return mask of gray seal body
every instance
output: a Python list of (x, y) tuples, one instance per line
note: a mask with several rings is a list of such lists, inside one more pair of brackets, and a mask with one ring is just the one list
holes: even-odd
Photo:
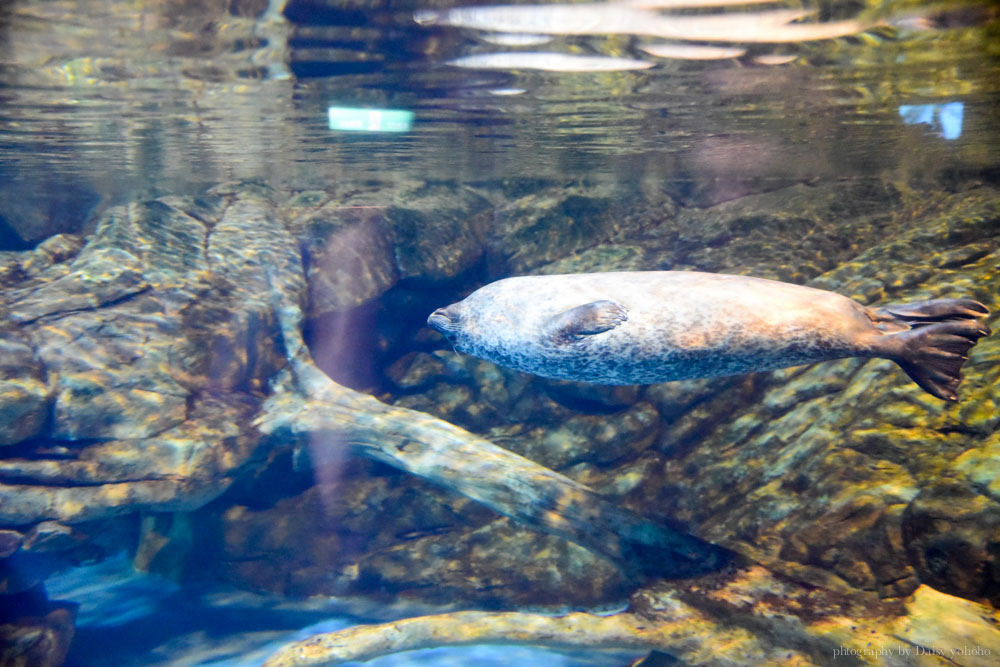
[(683, 271), (621, 272), (515, 277), (488, 284), (461, 301), (433, 312), (427, 324), (450, 338), (456, 349), (509, 367), (547, 377), (604, 384), (641, 384), (760, 371), (846, 357), (885, 357), (898, 362), (922, 388), (941, 398), (955, 401), (960, 367), (978, 338), (990, 332), (978, 321), (989, 313), (981, 303), (967, 299), (948, 299), (871, 309), (836, 293), (759, 278)]

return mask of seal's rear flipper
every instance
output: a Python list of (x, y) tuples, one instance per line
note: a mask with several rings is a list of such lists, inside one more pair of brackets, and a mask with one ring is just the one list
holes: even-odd
[(874, 311), (879, 321), (900, 321), (912, 326), (918, 322), (936, 322), (967, 319), (978, 319), (988, 316), (989, 310), (980, 302), (969, 299), (950, 298), (952, 299), (939, 299), (909, 304), (885, 306)]
[(967, 359), (969, 351), (981, 337), (989, 335), (990, 330), (975, 319), (948, 319), (944, 321), (929, 324), (922, 322), (912, 324), (913, 329), (890, 335), (901, 345), (892, 357), (909, 376), (915, 382), (926, 391), (939, 398), (950, 401), (957, 401), (957, 390), (961, 381), (960, 370)]

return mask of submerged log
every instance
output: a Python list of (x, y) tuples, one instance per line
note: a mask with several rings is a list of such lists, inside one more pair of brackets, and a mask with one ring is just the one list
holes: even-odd
[(601, 497), (587, 487), (446, 422), (418, 412), (384, 404), (328, 381), (327, 388), (313, 388), (307, 396), (280, 394), (265, 405), (267, 416), (258, 425), (266, 432), (285, 426), (295, 433), (333, 433), (358, 452), (463, 495), (521, 523), (568, 539), (610, 559), (629, 575), (688, 576), (714, 569), (725, 563), (725, 551), (703, 541), (646, 519)]
[(579, 613), (556, 616), (510, 612), (459, 612), (419, 617), (321, 634), (280, 647), (265, 663), (265, 667), (300, 667), (369, 660), (386, 654), (423, 648), (477, 644), (521, 644), (555, 648), (660, 650), (691, 666), (734, 667), (751, 664), (795, 666), (827, 665), (908, 667), (912, 665), (966, 665), (970, 667), (993, 664), (1000, 649), (1000, 635), (995, 628), (1000, 615), (994, 609), (922, 587), (903, 600), (871, 604), (872, 600), (807, 586), (755, 566), (733, 568), (695, 580), (658, 582), (633, 594), (627, 611), (607, 616)]
[(522, 644), (561, 648), (615, 649), (630, 648), (645, 650), (671, 643), (663, 623), (651, 623), (631, 614), (600, 616), (583, 613), (554, 616), (515, 612), (485, 612), (468, 611), (413, 618), (383, 624), (358, 626), (337, 632), (321, 634), (284, 647), (265, 661), (265, 667), (298, 667), (334, 664), (351, 661), (364, 661), (396, 652), (443, 646), (459, 646), (484, 643), (497, 644)]

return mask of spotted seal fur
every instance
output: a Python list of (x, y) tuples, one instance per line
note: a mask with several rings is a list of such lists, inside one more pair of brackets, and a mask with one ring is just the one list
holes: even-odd
[(682, 271), (619, 272), (513, 277), (487, 284), (461, 301), (431, 313), (427, 324), (450, 338), (456, 349), (512, 368), (547, 377), (605, 384), (642, 384), (761, 371), (847, 357), (879, 357), (894, 360), (923, 389), (941, 399), (956, 401), (962, 363), (979, 338), (991, 333), (981, 321), (990, 313), (984, 305), (971, 299), (943, 299), (872, 309), (832, 292), (753, 277)]

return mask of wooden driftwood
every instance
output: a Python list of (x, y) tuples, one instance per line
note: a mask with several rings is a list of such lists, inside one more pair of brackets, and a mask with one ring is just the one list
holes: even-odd
[(657, 644), (657, 636), (649, 631), (654, 624), (646, 624), (631, 614), (605, 616), (577, 613), (557, 617), (517, 612), (466, 612), (418, 617), (389, 623), (357, 626), (342, 631), (318, 635), (282, 648), (265, 662), (265, 667), (297, 667), (367, 660), (397, 652), (448, 645), (457, 646), (483, 643), (531, 645), (601, 649), (624, 648), (649, 649)]
[[(516, 612), (482, 612), (468, 611), (412, 618), (383, 624), (357, 626), (337, 632), (322, 634), (282, 647), (265, 662), (264, 667), (301, 667), (367, 660), (392, 653), (431, 647), (483, 644), (509, 644), (542, 646), (551, 648), (664, 650), (692, 665), (748, 664), (738, 660), (743, 658), (758, 664), (781, 664), (775, 652), (762, 645), (749, 630), (737, 627), (726, 627), (703, 613), (676, 600), (671, 609), (658, 614), (655, 619), (631, 613), (623, 613), (607, 616), (579, 613), (556, 616)], [(715, 654), (720, 647), (737, 660), (727, 660)]]
[(806, 665), (871, 665), (905, 667), (916, 664), (988, 665), (1000, 649), (996, 609), (943, 594), (924, 585), (906, 599), (883, 604), (859, 597), (847, 598), (776, 576), (758, 565), (731, 569), (704, 587), (704, 580), (661, 581), (634, 594), (628, 611), (608, 616), (579, 613), (556, 616), (510, 612), (460, 612), (420, 617), (321, 634), (279, 648), (266, 662), (264, 667), (300, 667), (369, 660), (390, 653), (433, 647), (478, 644), (522, 644), (554, 648), (659, 650), (670, 654), (686, 665), (705, 667), (739, 667), (750, 664), (802, 667)]

